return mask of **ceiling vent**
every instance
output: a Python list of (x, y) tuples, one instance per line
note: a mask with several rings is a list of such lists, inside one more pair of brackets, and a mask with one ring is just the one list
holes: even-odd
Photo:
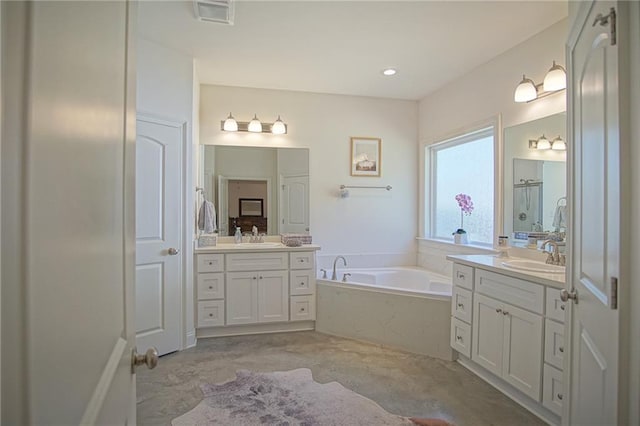
[(233, 0), (195, 0), (194, 3), (195, 12), (196, 16), (199, 20), (219, 23), (233, 25), (234, 15), (234, 9)]

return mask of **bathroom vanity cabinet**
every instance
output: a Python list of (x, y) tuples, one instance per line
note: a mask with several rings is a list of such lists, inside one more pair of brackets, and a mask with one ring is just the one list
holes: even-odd
[(196, 250), (196, 333), (196, 337), (208, 337), (281, 331), (311, 330), (315, 328), (315, 253), (320, 247), (309, 245), (293, 248), (282, 247), (274, 248), (234, 248), (234, 244), (222, 244), (215, 247)]
[(560, 300), (560, 290), (563, 285), (563, 276), (555, 274), (530, 274), (501, 267), (501, 259), (490, 256), (469, 256), (449, 256), (454, 263), (453, 272), (451, 346), (458, 354), (459, 362), (550, 424), (559, 424), (562, 411), (563, 390), (562, 375), (564, 348), (564, 321), (565, 303)]

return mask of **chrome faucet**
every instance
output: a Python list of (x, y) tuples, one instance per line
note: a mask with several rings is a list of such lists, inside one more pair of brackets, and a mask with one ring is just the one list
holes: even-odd
[[(566, 260), (565, 255), (559, 253), (559, 250), (557, 242), (549, 239), (542, 242), (541, 247), (544, 253), (548, 254), (547, 258), (545, 263), (555, 265), (565, 266)], [(551, 246), (552, 251), (545, 250), (545, 247), (547, 244)]]
[(334, 261), (333, 263), (332, 276), (331, 280), (337, 280), (336, 265), (336, 264), (339, 259), (342, 259), (345, 267), (347, 266), (347, 262), (345, 258), (342, 256), (337, 256)]

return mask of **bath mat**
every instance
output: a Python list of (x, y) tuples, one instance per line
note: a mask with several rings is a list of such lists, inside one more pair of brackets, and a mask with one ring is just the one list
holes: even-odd
[(387, 425), (391, 426), (416, 425), (410, 419), (389, 413), (373, 401), (358, 394), (335, 382), (321, 384), (314, 381), (310, 369), (303, 368), (284, 372), (258, 373), (243, 370), (237, 371), (235, 380), (219, 384), (206, 384), (201, 386), (205, 398), (195, 408), (172, 421), (172, 426), (241, 425), (245, 426), (256, 425), (316, 425), (320, 426), (339, 425)]

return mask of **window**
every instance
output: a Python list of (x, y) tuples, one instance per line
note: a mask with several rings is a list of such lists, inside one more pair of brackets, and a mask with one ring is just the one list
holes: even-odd
[[(492, 244), (494, 233), (494, 185), (495, 157), (494, 152), (495, 126), (490, 126), (426, 147), (426, 158), (429, 172), (426, 176), (428, 184), (424, 187), (428, 188), (427, 206), (425, 210), (429, 216), (425, 222), (428, 226), (428, 237), (452, 241), (452, 233), (462, 227), (467, 233), (470, 241), (477, 244)], [(456, 199), (456, 194), (465, 194), (471, 197), (473, 209), (470, 215), (461, 215), (461, 210)]]

